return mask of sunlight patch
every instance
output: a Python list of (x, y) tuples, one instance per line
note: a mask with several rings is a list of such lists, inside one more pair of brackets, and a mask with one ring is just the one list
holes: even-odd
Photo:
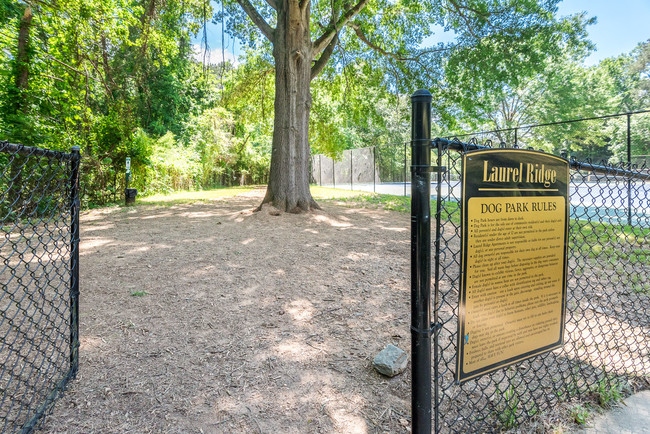
[(314, 314), (314, 308), (311, 302), (304, 300), (295, 300), (289, 304), (286, 310), (292, 317), (294, 320), (299, 322), (308, 321), (312, 319)]

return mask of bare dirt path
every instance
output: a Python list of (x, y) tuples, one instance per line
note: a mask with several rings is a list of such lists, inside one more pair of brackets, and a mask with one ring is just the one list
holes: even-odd
[(409, 423), (410, 383), (408, 371), (392, 380), (381, 376), (370, 365), (375, 354), (390, 342), (409, 352), (409, 216), (389, 211), (345, 208), (325, 203), (323, 211), (302, 215), (271, 216), (268, 211), (251, 212), (261, 200), (261, 191), (201, 204), (88, 211), (82, 215), (81, 274), (81, 341), (79, 373), (42, 427), (43, 432), (143, 433), (148, 432), (192, 433), (253, 432), (405, 432)]

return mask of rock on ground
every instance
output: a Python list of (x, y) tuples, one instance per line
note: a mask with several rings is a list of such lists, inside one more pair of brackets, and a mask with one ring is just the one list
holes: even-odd
[(391, 377), (399, 374), (405, 370), (408, 360), (407, 354), (399, 348), (389, 343), (384, 349), (377, 354), (373, 361), (373, 365), (377, 371), (384, 375)]

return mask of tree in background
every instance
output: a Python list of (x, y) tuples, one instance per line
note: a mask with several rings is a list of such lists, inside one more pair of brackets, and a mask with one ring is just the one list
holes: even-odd
[[(458, 89), (471, 82), (487, 89), (509, 83), (534, 72), (544, 57), (561, 55), (557, 48), (560, 41), (576, 37), (581, 32), (574, 22), (557, 20), (554, 16), (557, 1), (509, 0), (433, 1), (349, 0), (319, 1), (301, 0), (236, 0), (224, 2), (230, 30), (253, 45), (260, 45), (258, 38), (261, 33), (271, 47), (275, 73), (275, 113), (269, 185), (263, 203), (272, 202), (274, 206), (292, 213), (319, 207), (309, 193), (309, 120), (312, 103), (310, 84), (324, 69), (335, 52), (341, 57), (346, 54), (374, 60), (373, 65), (402, 78), (408, 84), (403, 87), (413, 89), (413, 84), (442, 89), (448, 86)], [(419, 46), (436, 23), (457, 34), (454, 42), (423, 49)]]
[[(434, 115), (442, 134), (459, 130), (520, 125), (645, 108), (649, 105), (648, 42), (634, 52), (587, 68), (580, 63), (580, 50), (587, 50), (584, 27), (590, 21), (580, 15), (559, 20), (554, 17), (556, 0), (544, 2), (513, 0), (430, 1), (386, 0), (331, 1), (225, 0), (225, 18), (231, 33), (245, 39), (252, 48), (236, 63), (205, 65), (196, 60), (189, 41), (213, 14), (209, 0), (58, 0), (54, 2), (19, 0), (0, 3), (0, 84), (0, 139), (54, 149), (69, 150), (72, 145), (81, 146), (83, 201), (98, 204), (119, 200), (123, 186), (124, 157), (131, 156), (135, 186), (145, 194), (181, 187), (201, 188), (245, 182), (267, 183), (269, 159), (273, 158), (268, 200), (291, 212), (316, 206), (308, 192), (308, 149), (336, 156), (347, 149), (409, 140), (409, 96), (415, 88), (429, 88), (434, 96)], [(527, 135), (538, 147), (561, 146), (590, 155), (599, 155), (606, 147), (612, 160), (625, 154), (625, 124), (574, 125)], [(648, 117), (633, 117), (633, 154), (647, 156)], [(453, 36), (450, 41), (423, 48), (421, 43), (438, 23)], [(259, 36), (270, 29), (273, 42)]]
[[(598, 65), (585, 66), (583, 60), (592, 48), (588, 43), (572, 47), (565, 47), (563, 57), (545, 60), (545, 67), (540, 73), (523, 81), (516, 89), (507, 86), (485, 95), (479, 103), (462, 107), (459, 127), (466, 131), (479, 130), (496, 130), (493, 137), (500, 142), (529, 146), (557, 153), (565, 151), (578, 158), (617, 162), (626, 160), (627, 144), (627, 126), (625, 117), (588, 120), (558, 124), (557, 122), (570, 121), (646, 109), (650, 106), (647, 89), (648, 75), (647, 49), (648, 42), (639, 45), (632, 53), (602, 60)], [(631, 116), (633, 153), (639, 155), (647, 154), (643, 138), (650, 116), (641, 114)], [(535, 124), (553, 124), (529, 129), (523, 126)]]

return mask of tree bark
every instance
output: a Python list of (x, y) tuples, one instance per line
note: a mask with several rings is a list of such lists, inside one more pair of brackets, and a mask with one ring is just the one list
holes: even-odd
[[(33, 17), (31, 7), (27, 6), (19, 25), (18, 40), (14, 71), (14, 89), (9, 92), (10, 105), (7, 116), (12, 126), (12, 139), (24, 144), (29, 132), (24, 131), (27, 127), (24, 123), (24, 117), (28, 104), (29, 67), (31, 62), (30, 31)], [(14, 213), (13, 218), (17, 219), (22, 215), (24, 208), (22, 197), (23, 193), (23, 179), (22, 172), (26, 160), (23, 156), (16, 154), (12, 156), (9, 178), (10, 182), (9, 203)], [(25, 144), (32, 145), (29, 142)]]
[(309, 5), (301, 7), (297, 0), (283, 0), (277, 2), (277, 26), (273, 34), (273, 54), (275, 62), (275, 112), (269, 185), (262, 204), (271, 203), (278, 209), (288, 212), (296, 213), (320, 208), (312, 198), (309, 187), (310, 176), (309, 167), (310, 149), (308, 137), (309, 116), (312, 101), (310, 92), (311, 66), (313, 55), (309, 29), (310, 11)]
[(15, 95), (14, 108), (15, 114), (24, 113), (26, 106), (26, 93), (28, 88), (29, 78), (29, 68), (31, 59), (29, 42), (30, 36), (30, 30), (33, 17), (31, 7), (27, 6), (25, 10), (24, 14), (20, 22), (19, 28), (18, 41), (15, 64), (14, 83), (17, 95)]

